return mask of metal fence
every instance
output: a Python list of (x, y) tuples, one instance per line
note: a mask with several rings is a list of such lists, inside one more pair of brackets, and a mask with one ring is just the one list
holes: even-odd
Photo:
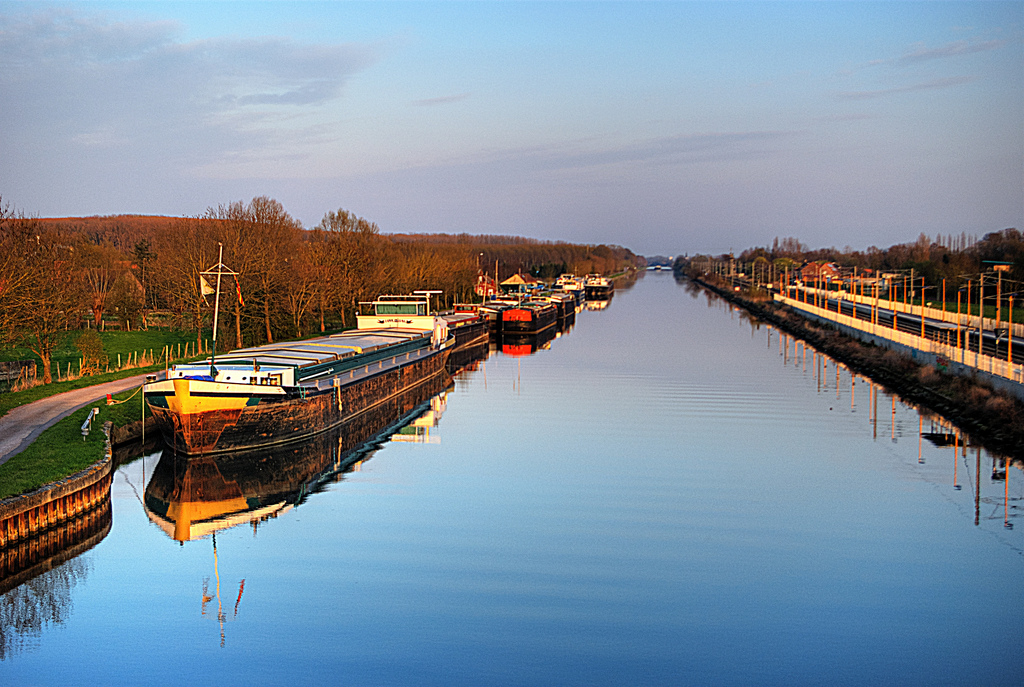
[[(851, 292), (820, 289), (805, 286), (792, 288), (801, 288), (808, 294), (808, 300), (813, 300), (815, 293), (821, 298), (830, 297), (866, 305), (876, 305), (881, 309), (893, 310), (898, 313), (920, 315), (923, 306), (880, 298), (876, 300), (873, 296), (861, 296)], [(1009, 324), (1006, 320), (998, 321), (992, 318), (984, 318), (965, 312), (958, 313), (954, 311), (945, 310), (924, 306), (923, 311), (926, 318), (945, 322), (956, 325), (958, 319), (961, 327), (978, 327), (980, 321), (980, 325), (984, 330), (1007, 329)], [(1013, 323), (1013, 336), (1024, 338), (1024, 323)], [(968, 305), (964, 303), (965, 310)]]
[[(1013, 363), (972, 350), (962, 348), (869, 322), (775, 293), (774, 299), (796, 310), (802, 311), (819, 319), (827, 320), (868, 334), (876, 338), (886, 340), (936, 356), (941, 367), (943, 361), (949, 361), (1018, 383), (1024, 383), (1024, 365)], [(879, 300), (878, 307), (889, 307), (903, 304)], [(857, 296), (858, 302), (874, 304), (875, 300)], [(943, 314), (941, 310), (935, 310), (925, 307), (925, 316), (930, 317), (929, 311)], [(854, 295), (843, 293), (843, 300), (854, 300)], [(955, 323), (957, 313), (945, 313), (954, 317), (947, 321)], [(919, 305), (913, 314), (921, 314)], [(836, 298), (836, 292), (829, 292), (832, 298)], [(910, 313), (909, 307), (901, 312)], [(995, 320), (985, 320), (994, 324)], [(967, 326), (965, 321), (961, 326)], [(972, 319), (977, 322), (976, 316)]]

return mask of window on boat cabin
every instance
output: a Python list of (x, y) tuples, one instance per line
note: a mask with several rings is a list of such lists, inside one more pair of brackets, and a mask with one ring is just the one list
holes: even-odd
[(413, 302), (409, 303), (376, 303), (376, 314), (381, 315), (426, 315), (426, 307), (425, 303), (418, 303)]

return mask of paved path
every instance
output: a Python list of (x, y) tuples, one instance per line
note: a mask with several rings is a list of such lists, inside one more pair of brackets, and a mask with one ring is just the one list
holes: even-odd
[[(13, 409), (0, 418), (0, 465), (29, 446), (43, 431), (77, 410), (105, 397), (108, 393), (112, 394), (121, 392), (141, 385), (150, 372), (98, 385), (70, 391), (39, 400)], [(158, 378), (162, 379), (165, 372), (159, 371)]]

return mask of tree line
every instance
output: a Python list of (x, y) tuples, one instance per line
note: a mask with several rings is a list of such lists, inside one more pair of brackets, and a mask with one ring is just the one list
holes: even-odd
[(754, 270), (771, 265), (776, 276), (788, 266), (792, 269), (812, 262), (833, 263), (848, 273), (864, 275), (915, 271), (915, 279), (922, 279), (925, 286), (935, 289), (934, 294), (945, 284), (948, 294), (954, 294), (970, 280), (976, 283), (979, 275), (990, 272), (996, 264), (1005, 266), (1006, 293), (1019, 286), (1024, 291), (1024, 235), (1015, 227), (985, 234), (981, 239), (964, 234), (929, 237), (922, 233), (915, 242), (896, 244), (884, 249), (872, 246), (864, 250), (827, 248), (811, 249), (795, 238), (775, 239), (771, 246), (748, 248), (737, 256), (730, 255), (677, 257), (675, 267), (680, 270), (693, 261), (708, 257), (718, 260), (733, 260), (750, 265)]
[(383, 234), (376, 223), (343, 209), (327, 212), (316, 226), (306, 229), (273, 198), (259, 196), (247, 202), (237, 201), (209, 208), (202, 216), (185, 218), (127, 216), (38, 220), (0, 201), (0, 342), (30, 348), (42, 361), (43, 382), (50, 383), (50, 356), (70, 331), (101, 328), (113, 320), (125, 329), (145, 328), (161, 314), (173, 328), (194, 332), (199, 342), (212, 326), (213, 297), (205, 290), (201, 274), (215, 265), (222, 245), (224, 264), (238, 275), (222, 277), (217, 346), (231, 348), (273, 342), (351, 326), (359, 303), (385, 293), (406, 293), (420, 289), (439, 289), (441, 306), (472, 300), (479, 273), (504, 279), (519, 271), (549, 278), (566, 271), (609, 273), (644, 263), (642, 258), (619, 246), (572, 244), (502, 236)]

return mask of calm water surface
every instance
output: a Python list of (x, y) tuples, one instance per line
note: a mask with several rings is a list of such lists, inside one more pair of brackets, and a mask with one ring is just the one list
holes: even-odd
[[(573, 330), (532, 355), (519, 357), (494, 352), (433, 403), (433, 420), (376, 449), (346, 445), (315, 446), (274, 471), (330, 469), (329, 460), (362, 461), (292, 507), (262, 510), (263, 519), (209, 533), (195, 527), (183, 544), (153, 512), (184, 472), (154, 455), (121, 467), (113, 487), (113, 527), (96, 547), (2, 596), (2, 684), (351, 684), (355, 685), (776, 684), (1020, 685), (1024, 680), (1024, 528), (1018, 516), (1024, 485), (1020, 468), (963, 442), (952, 429), (786, 338), (663, 274), (652, 274), (616, 294), (608, 310), (581, 313)], [(959, 448), (937, 446), (920, 436), (920, 432), (953, 434)], [(241, 467), (220, 465), (225, 483), (246, 481)]]

